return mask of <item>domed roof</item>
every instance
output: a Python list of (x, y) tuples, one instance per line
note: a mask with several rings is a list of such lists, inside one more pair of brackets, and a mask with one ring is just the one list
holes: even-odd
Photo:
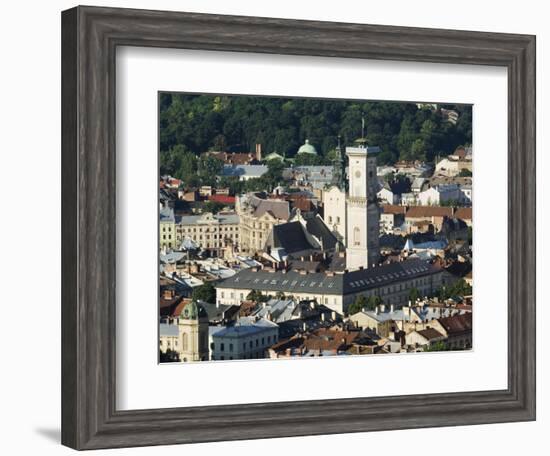
[(297, 153), (299, 154), (304, 153), (310, 154), (317, 155), (317, 152), (314, 146), (310, 144), (308, 139), (306, 139), (304, 144), (300, 147)]
[(185, 305), (181, 312), (180, 316), (181, 318), (195, 320), (201, 318), (208, 318), (208, 315), (204, 307), (200, 304), (194, 301), (192, 301)]

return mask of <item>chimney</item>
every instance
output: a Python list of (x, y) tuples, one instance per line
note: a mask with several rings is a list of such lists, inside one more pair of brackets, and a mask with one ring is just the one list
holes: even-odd
[(395, 308), (394, 309), (394, 304), (391, 304), (390, 307), (390, 312), (393, 313)]
[(256, 159), (259, 161), (263, 160), (262, 159), (262, 148), (260, 143), (257, 143), (256, 146)]

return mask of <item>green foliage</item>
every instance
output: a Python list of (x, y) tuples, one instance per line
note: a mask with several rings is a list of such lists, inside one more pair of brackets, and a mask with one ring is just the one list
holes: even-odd
[(209, 303), (216, 303), (216, 290), (213, 284), (209, 282), (204, 283), (204, 284), (194, 288), (192, 294), (192, 300), (197, 301), (203, 301)]
[(202, 209), (204, 213), (208, 212), (213, 214), (217, 214), (220, 211), (225, 207), (225, 205), (219, 202), (213, 201), (207, 201), (202, 205)]
[(431, 345), (427, 346), (422, 350), (425, 352), (434, 352), (445, 351), (449, 351), (449, 348), (446, 343), (442, 341), (438, 341)]
[(294, 162), (295, 166), (309, 166), (318, 165), (329, 164), (328, 158), (325, 162), (321, 156), (317, 155), (310, 154), (304, 153), (295, 155)]
[(436, 290), (436, 296), (441, 300), (443, 300), (455, 297), (461, 297), (472, 294), (472, 288), (464, 279), (460, 279), (451, 285), (447, 286), (442, 286)]
[(223, 162), (219, 159), (212, 156), (206, 155), (201, 155), (198, 160), (198, 164), (197, 171), (203, 185), (216, 185), (216, 180), (218, 175), (221, 171), (223, 167)]
[(460, 177), (472, 177), (472, 172), (469, 170), (465, 168), (462, 168), (458, 175)]
[(245, 182), (239, 180), (238, 176), (224, 176), (219, 179), (217, 187), (220, 188), (228, 188), (231, 195), (236, 195), (242, 193), (245, 185)]
[(160, 158), (160, 175), (169, 174), (172, 176), (182, 180), (186, 183), (190, 176), (196, 175), (197, 167), (197, 158), (194, 154), (187, 150), (185, 146), (181, 144), (177, 144), (165, 153), (161, 153)]
[[(365, 131), (368, 144), (381, 146), (381, 152), (378, 157), (379, 164), (393, 163), (399, 159), (432, 161), (436, 154), (446, 155), (455, 150), (457, 146), (470, 143), (472, 139), (471, 117), (471, 106), (459, 105), (443, 106), (460, 113), (456, 125), (446, 121), (436, 109), (420, 109), (413, 103), (347, 101), (341, 100), (273, 98), (269, 97), (196, 95), (162, 93), (160, 97), (160, 143), (162, 172), (175, 175), (182, 166), (178, 161), (182, 152), (189, 151), (196, 156), (208, 150), (221, 150), (245, 152), (254, 152), (256, 143), (261, 143), (265, 154), (275, 151), (284, 156), (296, 159), (295, 164), (330, 164), (329, 152), (336, 146), (339, 134), (343, 146), (350, 145), (361, 135), (361, 118), (365, 117)], [(319, 155), (295, 154), (306, 138), (316, 147)], [(202, 173), (199, 165), (198, 169), (201, 179), (212, 177)], [(184, 173), (189, 176), (188, 168)]]
[(449, 200), (441, 201), (440, 200), (439, 206), (442, 207), (460, 207), (461, 205), (459, 201), (455, 199), (447, 199)]
[(416, 303), (417, 299), (421, 298), (420, 297), (420, 293), (419, 290), (415, 287), (413, 287), (409, 292), (409, 299), (413, 305)]
[(365, 307), (367, 306), (367, 298), (363, 295), (358, 295), (355, 300), (348, 308), (348, 314), (351, 315), (355, 314), (359, 312)]
[(159, 359), (160, 363), (177, 362), (179, 362), (179, 355), (176, 351), (169, 349), (167, 349), (165, 353), (159, 350)]
[(366, 306), (367, 309), (372, 311), (373, 310), (379, 305), (383, 303), (383, 301), (381, 297), (377, 295), (369, 296)]
[(372, 311), (379, 305), (382, 304), (383, 301), (381, 297), (376, 295), (368, 297), (362, 295), (358, 295), (355, 300), (348, 308), (348, 315), (352, 315), (356, 313), (361, 311), (362, 309), (366, 309)]
[(256, 290), (251, 290), (247, 296), (246, 299), (250, 301), (257, 302), (265, 302), (269, 301), (272, 297), (271, 295), (263, 295), (260, 291)]

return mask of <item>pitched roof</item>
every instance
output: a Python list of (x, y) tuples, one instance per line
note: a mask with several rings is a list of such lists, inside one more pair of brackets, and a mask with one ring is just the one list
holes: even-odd
[(304, 229), (299, 221), (295, 221), (274, 226), (266, 242), (266, 247), (275, 248), (283, 248), (287, 254), (295, 253), (295, 252), (312, 249), (312, 248), (316, 247), (310, 244), (305, 234)]
[(289, 204), (287, 201), (274, 199), (262, 199), (254, 195), (250, 201), (253, 207), (255, 208), (253, 213), (254, 217), (260, 217), (266, 213), (271, 213), (276, 219), (283, 220), (288, 220), (290, 215)]
[(407, 210), (406, 206), (396, 205), (381, 205), (384, 214), (405, 214)]
[(306, 218), (306, 228), (309, 233), (322, 242), (323, 250), (327, 250), (334, 249), (338, 241), (334, 235), (326, 225), (320, 216), (316, 215), (315, 217), (310, 217)]
[(418, 330), (417, 333), (426, 339), (429, 340), (440, 338), (444, 337), (444, 335), (440, 333), (436, 330), (432, 328), (426, 328), (428, 329)]
[(434, 217), (445, 217), (443, 216), (452, 217), (453, 213), (452, 207), (427, 206), (411, 206), (406, 213), (406, 218), (411, 218)]
[(281, 291), (287, 293), (319, 293), (333, 295), (351, 294), (392, 284), (418, 277), (428, 276), (442, 271), (442, 267), (417, 259), (388, 264), (377, 267), (341, 273), (333, 273), (317, 272), (304, 274), (293, 270), (285, 271), (274, 271), (245, 269), (219, 283), (217, 288), (238, 289), (253, 289), (263, 291)]
[(451, 317), (442, 318), (438, 320), (445, 330), (447, 332), (448, 336), (459, 335), (472, 331), (472, 313), (468, 312), (463, 314), (451, 316)]
[(464, 207), (460, 207), (462, 208), (457, 208), (455, 213), (455, 217), (462, 220), (472, 220), (472, 208)]
[(223, 195), (213, 194), (215, 195), (211, 195), (208, 199), (211, 201), (218, 202), (224, 204), (234, 204), (235, 202), (235, 197), (233, 196)]

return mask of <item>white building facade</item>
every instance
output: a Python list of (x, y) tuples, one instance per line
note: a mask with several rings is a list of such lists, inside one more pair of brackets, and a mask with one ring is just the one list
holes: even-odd
[(380, 210), (378, 205), (377, 194), (378, 181), (376, 171), (376, 155), (380, 148), (361, 145), (357, 147), (346, 147), (346, 154), (349, 160), (349, 192), (347, 200), (347, 234), (346, 265), (347, 269), (352, 270), (371, 267), (377, 265), (380, 256), (379, 239)]

